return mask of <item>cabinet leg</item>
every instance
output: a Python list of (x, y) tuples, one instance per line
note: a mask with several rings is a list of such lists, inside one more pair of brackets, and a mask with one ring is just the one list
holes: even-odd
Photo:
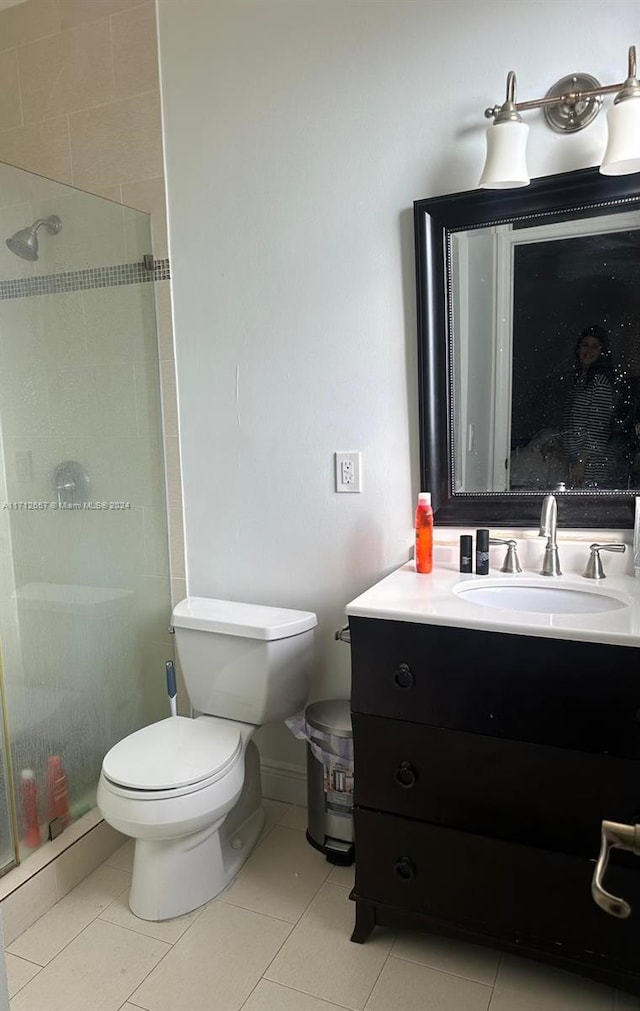
[(351, 941), (358, 943), (364, 943), (367, 939), (375, 926), (375, 910), (372, 906), (356, 901), (356, 914), (354, 930), (351, 936)]

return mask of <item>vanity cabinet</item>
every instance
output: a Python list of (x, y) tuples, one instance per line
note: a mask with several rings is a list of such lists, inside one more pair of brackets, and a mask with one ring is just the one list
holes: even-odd
[(606, 914), (592, 901), (590, 887), (603, 819), (625, 823), (640, 822), (640, 654), (636, 648), (374, 618), (351, 616), (352, 712), (354, 746), (354, 823), (356, 856), (354, 941), (364, 942), (376, 924), (417, 926), (527, 954), (640, 994), (640, 859), (616, 851), (604, 881), (608, 890), (627, 899), (634, 912), (624, 921)]

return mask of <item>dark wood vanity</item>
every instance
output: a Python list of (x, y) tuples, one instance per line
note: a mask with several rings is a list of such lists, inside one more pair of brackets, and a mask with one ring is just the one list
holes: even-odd
[(605, 886), (632, 904), (632, 914), (626, 921), (609, 916), (594, 903), (590, 890), (603, 819), (626, 823), (640, 822), (640, 653), (637, 648), (351, 615), (352, 706), (355, 764), (354, 820), (356, 857), (354, 941), (364, 942), (376, 925), (419, 927), (535, 957), (640, 995), (640, 859), (621, 852), (613, 853)]

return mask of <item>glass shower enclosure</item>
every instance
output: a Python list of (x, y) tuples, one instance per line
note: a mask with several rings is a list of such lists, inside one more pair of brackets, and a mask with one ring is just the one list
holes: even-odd
[(115, 742), (138, 727), (168, 714), (164, 684), (164, 661), (171, 656), (169, 567), (154, 289), (169, 267), (152, 261), (149, 215), (0, 163), (0, 640), (3, 670), (0, 691), (0, 874), (93, 807), (102, 757)]

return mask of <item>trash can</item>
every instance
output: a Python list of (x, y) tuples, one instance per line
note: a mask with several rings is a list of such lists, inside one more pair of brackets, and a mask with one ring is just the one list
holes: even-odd
[(311, 845), (325, 854), (328, 861), (335, 864), (350, 865), (354, 858), (352, 804), (353, 800), (353, 745), (350, 706), (349, 700), (330, 699), (312, 703), (305, 711), (307, 746), (307, 787), (308, 821), (307, 839)]

